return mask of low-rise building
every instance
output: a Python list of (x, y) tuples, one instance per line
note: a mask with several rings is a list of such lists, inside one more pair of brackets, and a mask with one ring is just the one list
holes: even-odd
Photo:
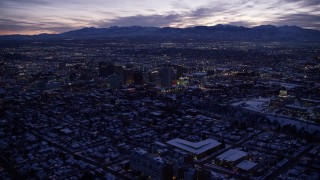
[(162, 158), (152, 154), (150, 154), (146, 151), (140, 148), (135, 148), (133, 152), (130, 157), (130, 165), (131, 169), (138, 171), (140, 171), (145, 175), (149, 176), (153, 179), (157, 180), (172, 179), (173, 175), (173, 166), (169, 162)]
[(201, 158), (206, 156), (216, 151), (222, 147), (222, 143), (219, 142), (213, 139), (207, 139), (203, 141), (197, 142), (192, 142), (188, 141), (178, 138), (167, 141), (167, 145), (168, 144), (176, 148), (177, 148), (181, 149), (190, 153), (196, 158)]
[(248, 153), (240, 150), (238, 149), (231, 149), (223, 153), (216, 157), (216, 162), (219, 162), (217, 163), (222, 164), (231, 167), (245, 159), (248, 155)]

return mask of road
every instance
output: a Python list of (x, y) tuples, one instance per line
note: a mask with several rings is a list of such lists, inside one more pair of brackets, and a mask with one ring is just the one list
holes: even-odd
[(276, 178), (281, 174), (285, 172), (294, 164), (299, 160), (302, 156), (313, 148), (314, 147), (310, 145), (308, 146), (302, 151), (294, 157), (290, 158), (288, 161), (271, 173), (267, 174), (264, 178), (265, 179), (274, 179)]
[(93, 165), (102, 169), (118, 178), (123, 179), (129, 179), (126, 177), (122, 174), (116, 171), (111, 169), (108, 167), (104, 166), (97, 162), (87, 158), (86, 157), (75, 154), (74, 152), (63, 146), (57, 143), (52, 141), (49, 139), (44, 137), (35, 131), (21, 124), (16, 122), (15, 124), (21, 128), (26, 130), (27, 132), (31, 133), (36, 136), (40, 139), (51, 143), (51, 146), (56, 148), (61, 151), (73, 157), (77, 156), (79, 159), (89, 164)]

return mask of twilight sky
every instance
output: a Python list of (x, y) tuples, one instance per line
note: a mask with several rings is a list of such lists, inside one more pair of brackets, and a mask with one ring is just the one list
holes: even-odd
[(154, 26), (161, 27), (165, 26), (176, 27), (184, 27), (200, 25), (204, 25), (229, 24), (250, 27), (265, 24), (270, 24), (278, 26), (285, 25), (295, 25), (306, 28), (316, 29), (320, 30), (320, 0), (0, 0), (0, 34), (28, 34), (51, 33), (58, 33), (86, 27), (134, 26), (132, 25), (147, 26)]

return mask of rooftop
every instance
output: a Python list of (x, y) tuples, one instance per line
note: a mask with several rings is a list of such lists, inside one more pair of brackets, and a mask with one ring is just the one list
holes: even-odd
[(134, 151), (140, 154), (147, 154), (147, 151), (144, 150), (140, 148), (134, 148)]
[(243, 161), (236, 165), (236, 167), (238, 167), (239, 168), (247, 171), (253, 168), (257, 165), (257, 163), (246, 160)]
[(226, 161), (231, 162), (236, 161), (248, 155), (247, 154), (247, 153), (238, 149), (231, 149), (222, 154), (217, 157), (217, 159), (221, 160), (222, 161)]
[(197, 142), (192, 142), (178, 138), (167, 141), (167, 143), (168, 144), (169, 144), (183, 150), (190, 152), (194, 154), (202, 154), (202, 153), (207, 151), (220, 145), (221, 143), (213, 139), (207, 139), (203, 141)]

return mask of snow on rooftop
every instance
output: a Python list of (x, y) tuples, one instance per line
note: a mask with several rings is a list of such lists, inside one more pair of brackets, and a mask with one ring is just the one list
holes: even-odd
[(192, 153), (195, 154), (202, 154), (202, 153), (207, 151), (220, 145), (221, 143), (213, 139), (207, 139), (203, 141), (197, 142), (192, 142), (188, 141), (178, 138), (167, 141), (168, 142), (166, 143), (176, 147)]
[(301, 98), (300, 100), (309, 102), (320, 103), (320, 100), (314, 99)]
[(72, 133), (72, 129), (71, 131), (69, 128), (65, 128), (60, 131), (66, 134)]
[(292, 83), (288, 83), (276, 81), (269, 81), (269, 84), (272, 85), (279, 85), (284, 87), (288, 89), (292, 89), (300, 86), (300, 85)]
[(230, 70), (230, 68), (226, 68), (220, 67), (222, 68), (216, 68), (216, 70), (221, 71), (226, 71)]
[(247, 153), (238, 149), (231, 149), (227, 151), (218, 156), (217, 159), (219, 159), (221, 161), (226, 161), (231, 162), (236, 161), (248, 155)]
[(236, 165), (236, 167), (238, 167), (239, 168), (247, 171), (253, 168), (257, 165), (257, 163), (246, 160), (243, 161)]
[(165, 147), (166, 145), (161, 142), (157, 141), (154, 141), (154, 143), (160, 146)]
[(134, 151), (140, 154), (147, 154), (147, 151), (144, 150), (140, 148), (134, 148)]
[(296, 109), (307, 110), (308, 108), (300, 106), (301, 105), (291, 104), (287, 104), (289, 105), (285, 105), (285, 107), (294, 108)]
[(156, 157), (153, 159), (163, 164), (164, 162), (165, 164), (165, 160), (163, 158), (159, 157)]
[(206, 76), (207, 74), (207, 72), (196, 72), (191, 75), (198, 76)]

